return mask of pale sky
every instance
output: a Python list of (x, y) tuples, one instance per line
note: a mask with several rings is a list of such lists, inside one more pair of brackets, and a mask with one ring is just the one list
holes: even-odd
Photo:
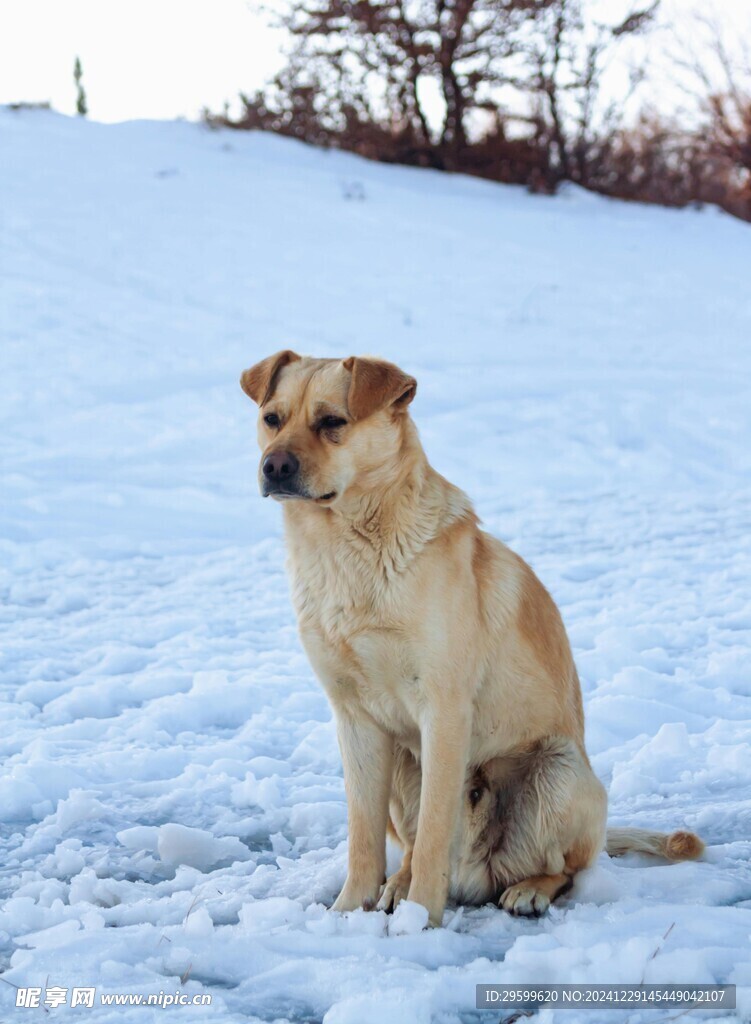
[(108, 122), (139, 118), (167, 119), (182, 116), (196, 118), (204, 106), (219, 110), (228, 101), (261, 85), (280, 65), (281, 34), (268, 27), (269, 16), (255, 12), (246, 0), (17, 0), (4, 6), (0, 44), (0, 102), (50, 100), (57, 111), (75, 114), (75, 89), (72, 74), (76, 55), (80, 56), (91, 118)]
[[(4, 6), (0, 43), (0, 103), (50, 100), (54, 108), (65, 113), (75, 113), (75, 91), (72, 74), (76, 54), (81, 58), (91, 118), (108, 122), (139, 118), (197, 118), (204, 105), (220, 111), (225, 101), (235, 101), (240, 91), (249, 92), (261, 85), (280, 65), (283, 36), (269, 26), (269, 15), (259, 13), (260, 4), (241, 0), (17, 0)], [(664, 10), (679, 30), (687, 24), (687, 14), (694, 8), (713, 13), (726, 25), (749, 26), (750, 0), (710, 0), (698, 5), (689, 0), (663, 0)], [(615, 20), (634, 5), (628, 0), (596, 0), (603, 17)], [(650, 47), (663, 45), (657, 39)]]

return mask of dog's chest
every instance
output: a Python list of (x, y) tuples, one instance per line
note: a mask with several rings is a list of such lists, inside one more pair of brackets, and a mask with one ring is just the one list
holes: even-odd
[(364, 630), (398, 630), (404, 623), (410, 582), (397, 572), (368, 543), (296, 543), (292, 549), (289, 567), (292, 584), (293, 600), (301, 628), (312, 626), (318, 630), (332, 643), (346, 642)]
[(356, 703), (391, 732), (406, 738), (414, 735), (420, 706), (420, 665), (419, 648), (410, 632), (411, 579), (403, 574), (389, 573), (371, 551), (350, 546), (324, 546), (294, 551), (290, 566), (294, 602), (304, 643), (317, 674), (334, 702)]

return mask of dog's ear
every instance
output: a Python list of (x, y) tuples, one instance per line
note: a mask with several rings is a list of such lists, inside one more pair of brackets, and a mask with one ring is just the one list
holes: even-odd
[(257, 405), (262, 406), (271, 396), (278, 373), (286, 365), (301, 358), (298, 354), (290, 350), (283, 350), (273, 355), (268, 357), (242, 373), (240, 381), (243, 390)]
[(352, 374), (347, 401), (349, 412), (355, 420), (360, 420), (383, 408), (390, 406), (395, 409), (405, 408), (411, 402), (415, 395), (417, 384), (416, 380), (391, 363), (380, 360), (353, 356), (343, 360), (343, 367)]

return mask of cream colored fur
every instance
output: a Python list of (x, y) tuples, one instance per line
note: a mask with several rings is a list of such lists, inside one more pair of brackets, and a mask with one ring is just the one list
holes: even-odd
[[(303, 645), (333, 707), (343, 762), (349, 817), (349, 868), (334, 910), (393, 905), (406, 896), (428, 908), (431, 924), (440, 925), (448, 893), (470, 901), (498, 898), (513, 913), (539, 913), (604, 848), (606, 798), (584, 752), (581, 690), (564, 628), (553, 600), (526, 563), (480, 527), (468, 497), (430, 467), (407, 409), (416, 382), (393, 365), (371, 359), (319, 360), (284, 351), (243, 374), (243, 389), (260, 404), (259, 441), (263, 453), (292, 452), (299, 463), (298, 496), (282, 495), (292, 592)], [(406, 850), (402, 869), (384, 885), (386, 831), (388, 825)], [(661, 840), (640, 839), (620, 831), (617, 850), (660, 846)], [(332, 416), (346, 422), (329, 429)]]

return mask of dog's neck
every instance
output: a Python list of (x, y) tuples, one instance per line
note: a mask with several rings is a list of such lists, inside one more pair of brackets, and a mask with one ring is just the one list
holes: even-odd
[(299, 501), (285, 505), (285, 517), (289, 526), (311, 517), (310, 523), (326, 530), (333, 541), (351, 546), (370, 562), (377, 561), (387, 576), (402, 572), (426, 545), (458, 519), (476, 519), (469, 497), (440, 476), (430, 465), (410, 420), (404, 423), (403, 442), (390, 463), (384, 465), (380, 481), (358, 484), (350, 489), (330, 508), (320, 508)]

